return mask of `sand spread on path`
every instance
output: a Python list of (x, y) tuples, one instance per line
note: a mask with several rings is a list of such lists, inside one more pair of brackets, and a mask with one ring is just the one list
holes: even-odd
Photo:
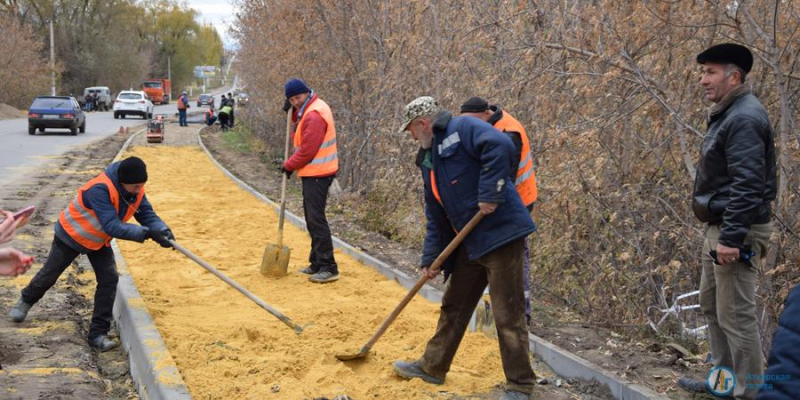
[(310, 243), (308, 235), (287, 222), (284, 241), (291, 248), (290, 275), (280, 279), (263, 277), (258, 271), (265, 246), (276, 241), (277, 212), (226, 178), (198, 147), (149, 146), (132, 148), (130, 153), (142, 158), (148, 165), (147, 195), (159, 215), (171, 226), (177, 241), (301, 325), (312, 324), (300, 336), (232, 288), (179, 253), (161, 248), (150, 240), (143, 244), (119, 240), (129, 270), (194, 399), (297, 399), (348, 395), (355, 399), (412, 399), (440, 397), (441, 392), (462, 395), (485, 393), (504, 381), (497, 343), (480, 334), (466, 334), (444, 386), (434, 386), (417, 379), (408, 382), (395, 376), (390, 365), (395, 359), (418, 359), (435, 328), (440, 306), (417, 296), (374, 347), (367, 361), (339, 362), (333, 355), (357, 351), (408, 291), (401, 286), (337, 250), (336, 256), (342, 278), (336, 283), (320, 285), (307, 282), (307, 276), (296, 271), (306, 266)]

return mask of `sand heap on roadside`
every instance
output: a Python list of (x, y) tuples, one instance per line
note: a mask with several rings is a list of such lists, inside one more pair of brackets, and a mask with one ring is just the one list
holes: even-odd
[(287, 223), (284, 241), (292, 250), (289, 276), (279, 279), (264, 278), (258, 271), (265, 246), (276, 239), (277, 213), (224, 176), (198, 147), (136, 147), (129, 152), (144, 159), (148, 166), (147, 195), (161, 217), (171, 226), (178, 242), (302, 325), (312, 324), (299, 336), (265, 311), (178, 252), (166, 250), (153, 243), (119, 242), (133, 277), (194, 399), (301, 399), (346, 394), (354, 398), (411, 399), (438, 397), (440, 391), (462, 395), (485, 393), (504, 381), (497, 343), (479, 334), (467, 334), (444, 386), (432, 386), (417, 379), (410, 381), (398, 379), (390, 369), (394, 359), (415, 359), (422, 354), (426, 341), (434, 332), (439, 306), (417, 296), (373, 349), (373, 354), (365, 361), (341, 363), (333, 355), (357, 351), (407, 292), (403, 287), (343, 254), (336, 252), (342, 278), (338, 282), (324, 285), (311, 284), (297, 270), (306, 266), (310, 242), (307, 234)]

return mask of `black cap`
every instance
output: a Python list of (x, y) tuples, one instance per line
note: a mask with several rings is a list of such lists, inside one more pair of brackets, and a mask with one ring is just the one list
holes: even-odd
[(731, 43), (725, 43), (712, 46), (698, 54), (696, 60), (698, 64), (712, 63), (725, 64), (733, 64), (742, 69), (745, 73), (749, 73), (752, 68), (754, 59), (752, 54), (749, 49), (742, 45)]
[(148, 177), (144, 161), (137, 157), (130, 157), (121, 161), (118, 172), (119, 182), (126, 184), (133, 184), (144, 183), (147, 181)]
[(477, 113), (486, 111), (489, 109), (489, 105), (487, 101), (479, 97), (471, 97), (465, 102), (461, 105), (460, 112), (463, 113)]

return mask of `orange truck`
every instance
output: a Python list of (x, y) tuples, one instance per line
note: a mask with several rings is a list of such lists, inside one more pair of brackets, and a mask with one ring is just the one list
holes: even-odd
[(150, 79), (144, 81), (142, 84), (142, 89), (154, 104), (168, 104), (170, 100), (171, 90), (171, 84), (169, 79)]

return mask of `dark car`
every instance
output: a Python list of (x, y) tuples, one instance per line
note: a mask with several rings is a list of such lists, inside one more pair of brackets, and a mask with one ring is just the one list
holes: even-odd
[(238, 96), (237, 103), (240, 107), (244, 107), (248, 104), (250, 99), (247, 93), (241, 92), (237, 94), (237, 98)]
[(81, 133), (85, 133), (86, 124), (85, 115), (78, 102), (73, 96), (38, 96), (33, 102), (28, 111), (28, 131), (30, 135), (34, 135), (37, 128), (41, 132), (48, 128), (56, 128), (69, 129), (72, 135), (76, 135), (79, 129)]
[(212, 95), (208, 94), (201, 94), (198, 98), (197, 103), (197, 107), (205, 106), (203, 105), (213, 107), (214, 105), (214, 99)]

